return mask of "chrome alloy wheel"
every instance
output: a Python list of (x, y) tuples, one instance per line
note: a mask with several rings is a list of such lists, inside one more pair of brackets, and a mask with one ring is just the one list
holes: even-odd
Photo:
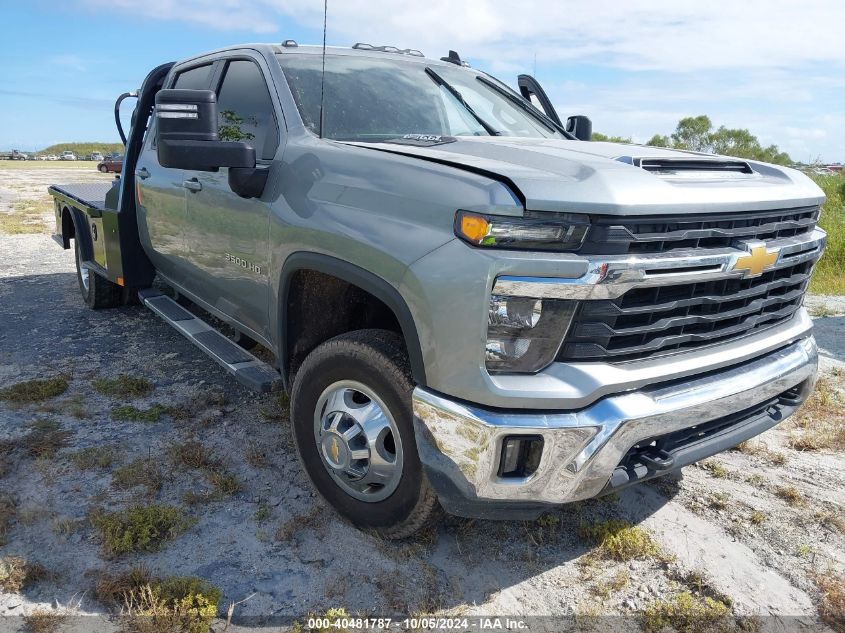
[(377, 395), (365, 385), (352, 381), (341, 381), (328, 386), (317, 400), (314, 417), (314, 435), (322, 463), (337, 484), (348, 494), (361, 501), (370, 502), (382, 501), (393, 493), (400, 481), (403, 467), (403, 454), (400, 436), (395, 422), (389, 410)]
[(81, 248), (77, 248), (77, 265), (79, 270), (81, 282), (86, 294), (89, 289), (90, 280), (90, 272), (87, 268), (83, 266)]

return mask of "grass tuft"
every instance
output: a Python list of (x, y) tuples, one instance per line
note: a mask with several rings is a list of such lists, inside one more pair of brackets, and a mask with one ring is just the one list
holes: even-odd
[(95, 390), (100, 393), (108, 396), (128, 398), (145, 396), (152, 392), (154, 387), (150, 381), (144, 378), (135, 377), (125, 374), (121, 374), (114, 378), (103, 378), (95, 379), (92, 383)]
[(580, 529), (581, 536), (597, 546), (599, 555), (604, 558), (619, 561), (628, 561), (636, 559), (644, 559), (660, 555), (661, 551), (658, 545), (644, 529), (636, 527), (625, 521), (613, 519), (611, 520), (597, 522), (591, 525), (582, 525)]
[(823, 190), (827, 198), (820, 215), (819, 226), (828, 232), (828, 239), (825, 253), (815, 268), (810, 285), (810, 292), (825, 295), (845, 295), (845, 276), (841, 275), (845, 267), (845, 179), (842, 175), (814, 176), (815, 181)]
[(7, 543), (8, 533), (12, 523), (17, 516), (17, 502), (13, 497), (7, 494), (0, 494), (0, 548)]
[(46, 402), (38, 406), (36, 410), (43, 413), (54, 414), (65, 414), (78, 419), (87, 419), (91, 416), (85, 405), (85, 397), (81, 394), (75, 394), (61, 400)]
[(777, 487), (775, 494), (777, 496), (785, 501), (790, 505), (797, 506), (803, 505), (805, 502), (804, 498), (798, 490), (793, 486), (787, 486), (783, 487)]
[(140, 409), (132, 405), (122, 405), (112, 408), (111, 413), (111, 418), (117, 421), (138, 422), (154, 423), (160, 421), (161, 416), (169, 411), (168, 407), (159, 404), (155, 404), (147, 409)]
[(257, 469), (267, 468), (269, 466), (269, 462), (266, 449), (251, 443), (246, 452), (246, 459), (249, 465)]
[(194, 493), (187, 493), (186, 502), (193, 504), (216, 500), (237, 494), (242, 488), (241, 484), (235, 475), (228, 471), (222, 461), (214, 455), (213, 451), (201, 442), (194, 440), (190, 440), (170, 447), (169, 453), (175, 465), (201, 471), (215, 490), (214, 494), (205, 495)]
[(45, 379), (36, 379), (14, 384), (6, 388), (0, 389), (0, 400), (8, 401), (17, 404), (28, 404), (40, 402), (63, 394), (68, 389), (68, 382), (67, 378), (62, 376)]
[(52, 459), (59, 450), (67, 445), (72, 432), (68, 431), (62, 431), (59, 423), (51, 420), (39, 419), (29, 424), (30, 432), (20, 440), (20, 445), (31, 457), (45, 459)]
[(735, 623), (731, 617), (730, 609), (723, 603), (710, 597), (695, 597), (689, 592), (682, 592), (669, 599), (656, 601), (647, 606), (643, 611), (640, 618), (642, 629), (647, 633), (660, 633), (664, 631), (671, 630), (681, 633), (695, 633), (718, 632), (735, 630)]
[(627, 569), (623, 569), (617, 571), (609, 580), (601, 582), (593, 587), (593, 592), (602, 599), (606, 600), (614, 594), (626, 589), (630, 583), (630, 574)]
[(282, 422), (287, 420), (289, 416), (290, 406), (289, 396), (283, 392), (272, 398), (268, 405), (259, 409), (260, 415), (265, 419), (272, 422)]
[(730, 493), (722, 491), (712, 493), (709, 497), (708, 504), (711, 508), (718, 510), (723, 510), (728, 507), (730, 500)]
[(105, 571), (95, 572), (96, 578), (94, 588), (94, 595), (103, 605), (114, 606), (122, 606), (125, 601), (125, 597), (130, 591), (151, 583), (153, 579), (152, 572), (145, 566), (139, 565), (118, 573), (113, 573)]
[(169, 448), (168, 452), (175, 465), (180, 465), (192, 469), (201, 469), (210, 468), (215, 462), (212, 450), (201, 442), (194, 440), (190, 440), (179, 444), (175, 444)]
[(845, 534), (845, 517), (840, 513), (825, 511), (820, 511), (815, 514), (814, 518), (816, 518), (822, 526), (838, 530), (840, 533)]
[(730, 475), (728, 471), (721, 462), (714, 460), (708, 460), (700, 465), (711, 474), (714, 478), (726, 478)]
[(103, 552), (110, 557), (116, 557), (138, 551), (155, 551), (161, 548), (164, 542), (175, 538), (194, 525), (195, 519), (186, 516), (183, 510), (179, 507), (156, 504), (149, 505), (135, 505), (125, 510), (113, 512), (107, 512), (100, 509), (91, 512), (89, 518), (91, 525), (99, 532), (102, 543)]
[(35, 200), (30, 199), (13, 202), (11, 211), (0, 213), (0, 232), (13, 235), (28, 234), (37, 234), (46, 232), (47, 228), (43, 218), (52, 211), (52, 198), (44, 197)]
[(149, 495), (153, 496), (161, 489), (164, 477), (157, 463), (150, 458), (139, 458), (114, 470), (112, 474), (112, 483), (115, 487), (126, 490), (139, 486), (146, 486)]
[(122, 629), (130, 633), (207, 633), (214, 618), (217, 614), (217, 606), (222, 596), (221, 590), (201, 578), (180, 576), (158, 579), (145, 567), (135, 567), (118, 574), (100, 573), (95, 586), (95, 595), (104, 604), (123, 608)]
[(14, 556), (0, 557), (0, 590), (12, 593), (17, 593), (31, 584), (47, 578), (49, 575), (46, 569), (38, 563), (31, 563), (20, 557)]
[(841, 450), (845, 449), (845, 398), (830, 378), (825, 377), (818, 380), (814, 391), (795, 416), (791, 425), (793, 429), (788, 441), (790, 447), (800, 451)]
[(116, 452), (114, 448), (109, 446), (93, 446), (78, 450), (68, 455), (69, 460), (80, 470), (86, 471), (97, 469), (106, 469), (111, 467), (117, 458)]
[(318, 504), (314, 504), (305, 514), (296, 516), (281, 524), (277, 529), (275, 533), (275, 540), (281, 542), (286, 542), (291, 540), (300, 530), (307, 529), (317, 526), (320, 522), (322, 517), (322, 506)]
[(821, 603), (819, 607), (819, 611), (823, 621), (836, 631), (845, 631), (845, 578), (831, 571), (819, 574), (813, 578), (821, 594)]
[(39, 608), (34, 610), (32, 613), (24, 617), (24, 622), (27, 630), (31, 633), (56, 633), (61, 627), (67, 618), (67, 614), (60, 611), (53, 611)]

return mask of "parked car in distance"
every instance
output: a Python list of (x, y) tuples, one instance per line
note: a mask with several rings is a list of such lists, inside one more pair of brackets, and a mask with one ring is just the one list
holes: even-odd
[(8, 155), (9, 160), (27, 160), (27, 154), (19, 151), (20, 150), (12, 150), (11, 154)]
[(37, 158), (37, 160), (44, 161), (49, 160), (49, 159), (48, 155), (38, 155)]
[(62, 160), (73, 161), (77, 160), (77, 158), (75, 154), (71, 151), (67, 150), (62, 152), (60, 159)]
[(47, 156), (47, 160), (51, 161), (55, 161), (59, 160), (59, 157), (58, 156), (54, 154), (51, 154)]
[(105, 173), (111, 172), (119, 174), (122, 170), (123, 160), (123, 156), (118, 155), (100, 161), (97, 167), (98, 171)]
[(104, 157), (102, 153), (98, 152), (95, 152), (90, 155), (89, 160), (96, 161), (100, 162), (104, 160)]

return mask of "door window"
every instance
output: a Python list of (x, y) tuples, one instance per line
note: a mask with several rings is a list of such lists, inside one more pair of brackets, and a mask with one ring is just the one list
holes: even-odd
[(248, 60), (233, 60), (228, 63), (218, 97), (218, 135), (220, 140), (246, 142), (254, 147), (258, 156), (265, 159), (273, 158), (279, 143), (279, 132), (272, 101), (264, 76), (257, 64)]
[(196, 67), (179, 73), (173, 86), (176, 89), (188, 89), (203, 90), (208, 89), (212, 65), (207, 63), (206, 65)]

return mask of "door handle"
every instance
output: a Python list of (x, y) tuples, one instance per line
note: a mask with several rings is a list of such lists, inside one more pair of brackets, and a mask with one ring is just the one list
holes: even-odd
[(147, 179), (151, 176), (150, 172), (144, 167), (136, 172), (136, 175), (143, 180)]
[(195, 178), (191, 178), (193, 179), (183, 181), (183, 187), (193, 192), (198, 192), (202, 190), (202, 184)]

